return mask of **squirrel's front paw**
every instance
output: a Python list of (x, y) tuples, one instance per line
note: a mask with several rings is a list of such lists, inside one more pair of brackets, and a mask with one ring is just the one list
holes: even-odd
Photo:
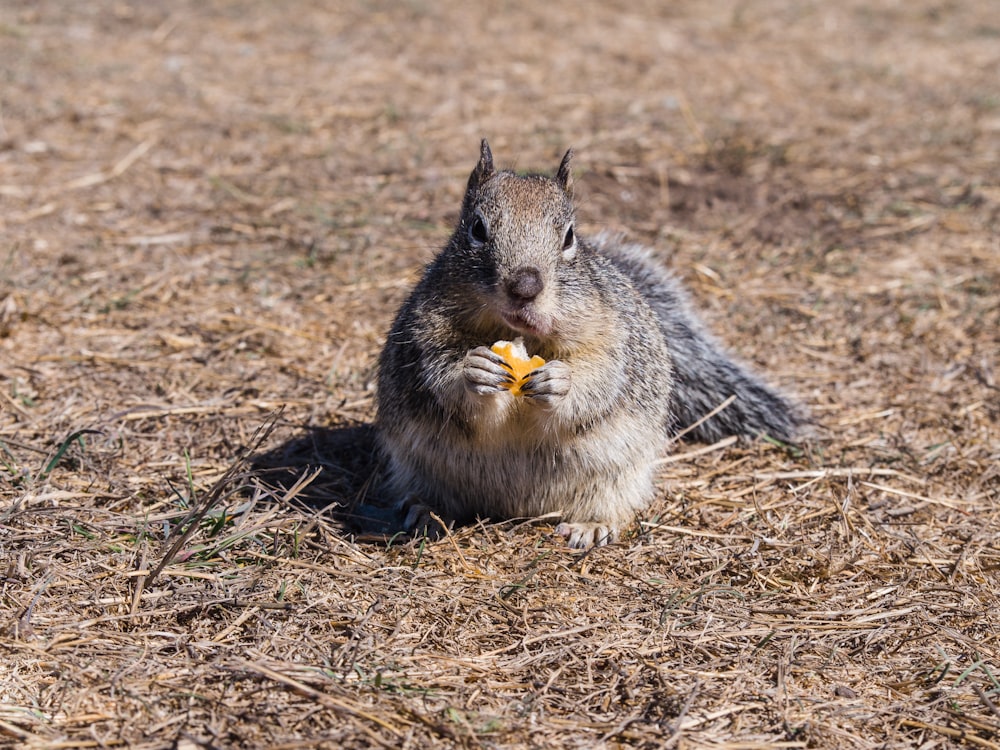
[(550, 360), (529, 375), (521, 389), (523, 395), (537, 402), (550, 405), (568, 394), (571, 386), (571, 372), (569, 366), (560, 360)]
[(470, 390), (481, 395), (498, 393), (508, 388), (513, 381), (511, 373), (503, 367), (505, 360), (486, 346), (481, 346), (469, 351), (463, 362), (463, 371), (466, 387)]

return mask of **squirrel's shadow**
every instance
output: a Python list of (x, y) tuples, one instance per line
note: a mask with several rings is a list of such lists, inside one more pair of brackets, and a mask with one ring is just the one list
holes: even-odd
[(294, 503), (322, 512), (342, 525), (345, 532), (364, 536), (371, 535), (379, 537), (391, 536), (402, 529), (402, 520), (390, 503), (380, 502), (378, 487), (380, 465), (374, 425), (364, 423), (323, 428), (313, 427), (275, 447), (250, 457), (251, 470), (264, 484), (282, 493), (287, 493), (304, 478), (318, 470), (316, 477), (294, 493)]

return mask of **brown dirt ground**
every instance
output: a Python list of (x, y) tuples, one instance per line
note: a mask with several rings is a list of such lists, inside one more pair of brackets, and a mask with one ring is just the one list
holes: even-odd
[[(1000, 403), (996, 373), (1000, 348), (1000, 20), (993, 0), (888, 2), (461, 3), (5, 0), (0, 11), (0, 743), (33, 747), (657, 747), (1000, 748)], [(390, 543), (349, 516), (369, 477), (374, 362), (394, 309), (455, 218), (465, 179), (485, 134), (502, 164), (552, 170), (567, 145), (576, 148), (582, 229), (615, 228), (653, 246), (686, 280), (720, 336), (808, 405), (823, 429), (801, 448), (683, 446), (663, 470), (663, 495), (626, 542), (586, 554), (568, 552), (546, 523), (479, 524), (438, 543)]]

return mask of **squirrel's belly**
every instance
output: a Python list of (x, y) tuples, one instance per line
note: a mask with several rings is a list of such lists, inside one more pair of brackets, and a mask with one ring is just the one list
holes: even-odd
[(437, 502), (458, 517), (482, 517), (503, 518), (540, 515), (561, 510), (572, 500), (576, 471), (564, 465), (564, 459), (556, 448), (535, 446), (533, 450), (484, 450), (448, 451), (446, 460), (437, 462), (425, 479), (425, 483)]
[(653, 446), (655, 441), (639, 441), (623, 447), (617, 440), (590, 438), (554, 443), (518, 443), (501, 446), (471, 448), (467, 443), (444, 450), (424, 464), (423, 481), (431, 503), (457, 519), (533, 517), (557, 512), (570, 519), (626, 517), (646, 504), (652, 492), (653, 463), (658, 453)]

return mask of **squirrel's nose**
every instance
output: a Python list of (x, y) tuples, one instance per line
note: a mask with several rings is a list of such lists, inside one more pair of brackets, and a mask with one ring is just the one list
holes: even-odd
[(532, 266), (518, 268), (505, 283), (507, 293), (513, 298), (519, 301), (530, 301), (536, 298), (545, 286), (539, 268)]

